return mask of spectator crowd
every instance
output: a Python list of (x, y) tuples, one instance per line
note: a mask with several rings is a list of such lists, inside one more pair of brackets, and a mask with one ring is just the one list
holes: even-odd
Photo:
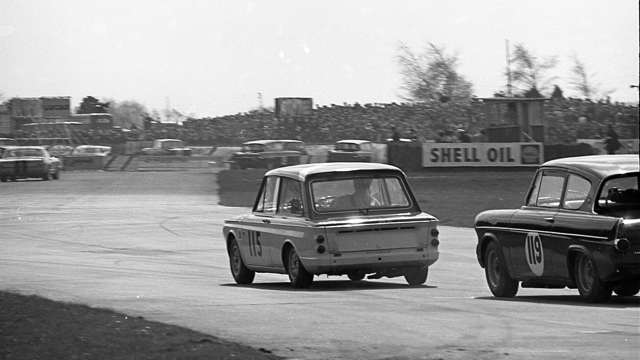
[[(67, 137), (78, 143), (109, 145), (131, 141), (164, 138), (176, 138), (185, 141), (189, 145), (212, 146), (237, 145), (248, 140), (278, 138), (298, 139), (311, 144), (327, 144), (342, 139), (364, 139), (381, 142), (394, 138), (405, 138), (418, 141), (453, 142), (486, 141), (485, 130), (492, 125), (480, 101), (472, 101), (466, 104), (442, 102), (423, 103), (353, 104), (318, 106), (312, 110), (310, 115), (292, 118), (277, 118), (273, 111), (265, 109), (232, 115), (185, 120), (182, 124), (153, 122), (145, 129), (129, 129), (93, 130), (85, 128), (59, 129), (55, 130), (35, 128), (16, 132), (15, 138), (50, 138)], [(546, 144), (573, 144), (578, 139), (606, 138), (610, 127), (621, 138), (638, 138), (638, 105), (567, 98), (545, 100), (544, 109)]]

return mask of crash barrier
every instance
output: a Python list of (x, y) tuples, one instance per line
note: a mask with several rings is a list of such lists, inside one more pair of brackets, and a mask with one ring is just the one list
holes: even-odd
[(131, 160), (133, 156), (131, 155), (114, 155), (105, 165), (103, 169), (107, 171), (122, 171), (126, 169)]
[[(622, 154), (635, 154), (639, 153), (640, 141), (639, 139), (619, 139), (621, 146), (615, 153)], [(576, 142), (590, 145), (593, 149), (596, 154), (607, 154), (605, 142), (606, 139), (578, 139)]]
[(103, 169), (105, 165), (111, 158), (106, 156), (84, 155), (69, 155), (62, 157), (63, 165), (64, 170), (96, 170)]
[(392, 165), (396, 166), (406, 171), (411, 170), (417, 170), (422, 168), (422, 144), (418, 142), (407, 142), (394, 141), (386, 143), (387, 155), (387, 162)]
[(545, 161), (561, 158), (577, 156), (593, 155), (598, 153), (588, 144), (582, 143), (576, 144), (563, 144), (545, 145)]
[(124, 152), (122, 152), (126, 155), (131, 155), (140, 153), (140, 151), (144, 148), (148, 148), (153, 146), (153, 141), (150, 141), (143, 140), (139, 141), (127, 141), (124, 145)]
[(182, 171), (202, 169), (206, 169), (210, 168), (212, 159), (209, 157), (188, 157), (165, 155), (138, 155), (136, 156), (131, 156), (129, 162), (120, 170), (131, 171)]
[(191, 150), (191, 156), (211, 156), (214, 152), (216, 150), (215, 147), (211, 146), (188, 146)]

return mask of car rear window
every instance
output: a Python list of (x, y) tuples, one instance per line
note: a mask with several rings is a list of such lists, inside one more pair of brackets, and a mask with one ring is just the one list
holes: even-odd
[(7, 151), (5, 157), (40, 157), (44, 156), (43, 151), (40, 149), (12, 149)]
[(632, 209), (636, 210), (640, 209), (640, 192), (638, 189), (638, 174), (631, 174), (624, 176), (611, 178), (604, 182), (597, 199), (597, 211), (601, 213), (627, 209)]
[(411, 206), (410, 197), (400, 178), (393, 176), (386, 177), (365, 177), (349, 178), (326, 180), (318, 180), (311, 183), (311, 188), (313, 200), (314, 208), (317, 212), (336, 212), (389, 209), (400, 208), (406, 208)]

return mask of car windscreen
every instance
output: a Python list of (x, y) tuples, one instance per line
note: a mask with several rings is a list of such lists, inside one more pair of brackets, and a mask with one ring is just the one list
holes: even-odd
[(246, 144), (242, 146), (242, 152), (263, 152), (264, 150), (264, 145), (260, 144)]
[(356, 151), (360, 150), (360, 148), (358, 144), (348, 143), (336, 143), (334, 147), (335, 150), (346, 151)]
[(18, 157), (43, 157), (44, 155), (43, 151), (40, 149), (12, 149), (5, 152), (4, 156), (5, 158)]
[(387, 176), (385, 177), (363, 177), (345, 178), (325, 180), (316, 180), (311, 183), (311, 190), (313, 199), (314, 209), (319, 213), (354, 211), (406, 208), (411, 206), (410, 196), (405, 188), (401, 179), (395, 176)]
[(623, 211), (628, 210), (633, 210), (636, 215), (640, 205), (640, 192), (638, 189), (638, 173), (622, 176), (609, 178), (603, 185), (598, 196), (596, 211), (600, 213), (606, 213)]

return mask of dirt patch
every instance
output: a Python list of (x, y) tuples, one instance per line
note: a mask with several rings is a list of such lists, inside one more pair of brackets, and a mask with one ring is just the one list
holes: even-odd
[(176, 359), (282, 359), (263, 349), (256, 349), (235, 343), (229, 342), (184, 328), (146, 320), (141, 317), (131, 317), (108, 310), (92, 308), (82, 305), (55, 302), (35, 296), (25, 296), (7, 292), (0, 292), (0, 359)]

